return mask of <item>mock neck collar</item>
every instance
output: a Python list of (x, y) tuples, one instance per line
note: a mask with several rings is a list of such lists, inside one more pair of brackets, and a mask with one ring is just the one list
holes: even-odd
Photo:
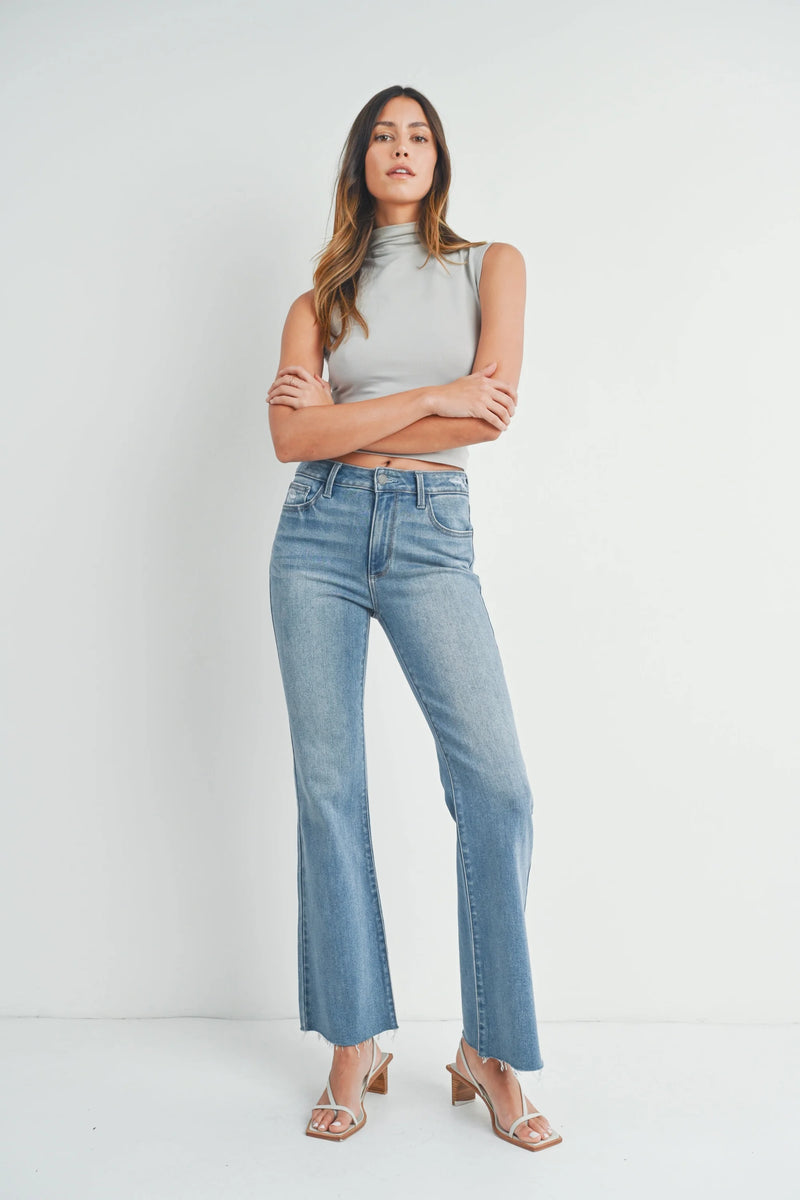
[(402, 251), (406, 247), (415, 247), (421, 244), (416, 221), (376, 227), (371, 231), (368, 247), (369, 253), (376, 258)]

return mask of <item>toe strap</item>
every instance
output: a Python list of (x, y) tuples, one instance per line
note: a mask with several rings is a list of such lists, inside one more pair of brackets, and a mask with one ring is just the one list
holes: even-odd
[(326, 1090), (331, 1102), (327, 1104), (319, 1104), (312, 1106), (312, 1111), (319, 1109), (332, 1109), (337, 1111), (341, 1110), (347, 1112), (351, 1117), (354, 1125), (359, 1124), (361, 1118), (357, 1118), (351, 1109), (345, 1105), (336, 1103), (330, 1084), (330, 1073), (326, 1086)]
[(524, 1114), (513, 1122), (507, 1131), (509, 1136), (513, 1136), (518, 1127), (532, 1116), (537, 1114), (532, 1114)]
[(358, 1124), (359, 1120), (350, 1108), (342, 1104), (324, 1104), (312, 1106), (312, 1111), (318, 1109), (333, 1109), (337, 1111), (343, 1111), (348, 1113), (351, 1117), (354, 1124)]

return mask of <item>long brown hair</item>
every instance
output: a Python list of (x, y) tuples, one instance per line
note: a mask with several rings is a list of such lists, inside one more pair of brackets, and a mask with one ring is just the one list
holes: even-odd
[[(444, 256), (458, 250), (486, 243), (468, 241), (458, 236), (445, 222), (451, 178), (450, 156), (440, 118), (430, 101), (413, 87), (393, 85), (377, 93), (366, 103), (353, 122), (340, 157), (339, 173), (336, 184), (333, 235), (321, 254), (313, 275), (315, 315), (323, 333), (323, 345), (334, 350), (344, 338), (352, 320), (358, 321), (368, 338), (368, 325), (356, 305), (358, 281), (374, 225), (374, 199), (366, 184), (365, 157), (379, 113), (390, 99), (403, 95), (416, 100), (422, 108), (437, 146), (437, 158), (431, 188), (420, 204), (417, 232), (428, 253), (425, 263), (433, 256), (444, 265)], [(335, 307), (342, 326), (334, 341), (331, 327)]]

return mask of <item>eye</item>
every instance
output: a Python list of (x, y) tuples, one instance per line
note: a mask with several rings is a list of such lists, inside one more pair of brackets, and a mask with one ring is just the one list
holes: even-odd
[[(378, 141), (384, 138), (390, 138), (392, 135), (385, 133), (380, 133), (376, 135), (374, 140)], [(414, 135), (411, 140), (417, 139), (424, 142), (428, 141), (427, 137), (423, 135)]]

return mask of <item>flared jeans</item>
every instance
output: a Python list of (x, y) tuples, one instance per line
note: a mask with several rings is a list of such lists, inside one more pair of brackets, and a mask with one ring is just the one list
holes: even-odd
[(380, 1032), (398, 1028), (371, 835), (366, 770), (363, 700), (370, 619), (379, 620), (433, 734), (445, 802), (455, 824), (460, 983), (464, 1037), (477, 1052), (530, 1072), (542, 1067), (535, 1011), (525, 913), (533, 846), (533, 802), (499, 651), (476, 574), (468, 479), (464, 470), (372, 469), (326, 459), (299, 462), (282, 507), (269, 562), (270, 608), (291, 733), (297, 806), (298, 974), (300, 1025), (337, 1045), (354, 1045)]

